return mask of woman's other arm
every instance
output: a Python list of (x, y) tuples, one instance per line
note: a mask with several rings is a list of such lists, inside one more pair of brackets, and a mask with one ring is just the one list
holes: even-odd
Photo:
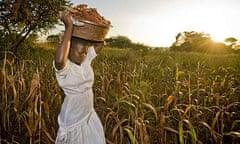
[(98, 42), (93, 44), (94, 46), (95, 52), (98, 53), (100, 52), (104, 45), (104, 42)]

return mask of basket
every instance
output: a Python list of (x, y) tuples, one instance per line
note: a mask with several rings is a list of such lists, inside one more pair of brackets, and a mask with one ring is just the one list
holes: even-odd
[(79, 20), (73, 19), (73, 29), (72, 36), (88, 40), (92, 41), (96, 41), (100, 42), (104, 41), (105, 38), (111, 26), (96, 24), (96, 23), (84, 20)]

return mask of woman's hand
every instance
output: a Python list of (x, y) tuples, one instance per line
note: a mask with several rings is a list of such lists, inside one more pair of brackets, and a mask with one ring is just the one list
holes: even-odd
[(73, 25), (73, 21), (72, 21), (70, 13), (66, 12), (60, 12), (59, 15), (59, 17), (63, 22), (65, 26), (65, 28), (72, 27)]
[(102, 49), (104, 45), (104, 41), (102, 42), (95, 42), (93, 45), (96, 53), (99, 53), (101, 49)]

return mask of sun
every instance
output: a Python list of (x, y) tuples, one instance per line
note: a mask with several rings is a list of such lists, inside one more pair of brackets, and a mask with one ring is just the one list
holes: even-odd
[(223, 28), (215, 29), (213, 28), (211, 32), (209, 33), (212, 40), (216, 42), (224, 42), (227, 37), (227, 36), (223, 31), (225, 30)]
[(224, 40), (228, 37), (229, 37), (230, 30), (230, 26), (229, 17), (230, 13), (227, 13), (229, 12), (225, 10), (225, 5), (221, 4), (218, 4), (216, 7), (214, 3), (207, 3), (209, 4), (204, 6), (200, 4), (199, 5), (193, 4), (191, 8), (189, 8), (189, 12), (188, 10), (186, 17), (188, 18), (184, 21), (189, 25), (186, 25), (190, 28), (199, 32), (203, 32), (210, 35), (211, 39), (216, 42), (224, 42)]
[[(215, 23), (214, 21), (210, 22), (203, 22), (198, 24), (202, 26), (199, 29), (200, 31), (210, 35), (211, 39), (216, 42), (224, 42), (224, 41), (228, 36), (229, 38), (229, 33), (228, 26), (224, 23), (219, 21), (221, 20), (217, 18), (215, 18)], [(211, 17), (208, 18), (211, 19)]]
[(229, 15), (227, 12), (223, 11), (223, 5), (218, 5), (218, 7), (211, 6), (203, 8), (200, 9), (203, 11), (195, 11), (197, 16), (197, 24), (200, 30), (201, 28), (202, 30), (202, 31), (210, 35), (211, 39), (216, 42), (224, 42), (224, 41), (228, 36), (230, 32), (229, 19), (228, 20)]
[(206, 33), (208, 33), (213, 41), (218, 42), (224, 42), (224, 41), (229, 35), (229, 26), (227, 24), (226, 20), (223, 20), (223, 18), (216, 14), (216, 15), (209, 16), (209, 21), (210, 22), (206, 23), (204, 28)]

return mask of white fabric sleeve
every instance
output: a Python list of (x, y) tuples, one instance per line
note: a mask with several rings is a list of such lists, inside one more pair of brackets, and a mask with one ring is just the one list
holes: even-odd
[(91, 46), (91, 48), (90, 46), (88, 50), (87, 57), (88, 61), (92, 62), (91, 61), (97, 56), (97, 54), (93, 46)]
[(55, 61), (53, 59), (53, 67), (55, 71), (57, 79), (65, 79), (67, 74), (68, 61), (67, 63), (66, 61), (66, 64), (64, 68), (60, 70), (57, 69), (55, 65)]

